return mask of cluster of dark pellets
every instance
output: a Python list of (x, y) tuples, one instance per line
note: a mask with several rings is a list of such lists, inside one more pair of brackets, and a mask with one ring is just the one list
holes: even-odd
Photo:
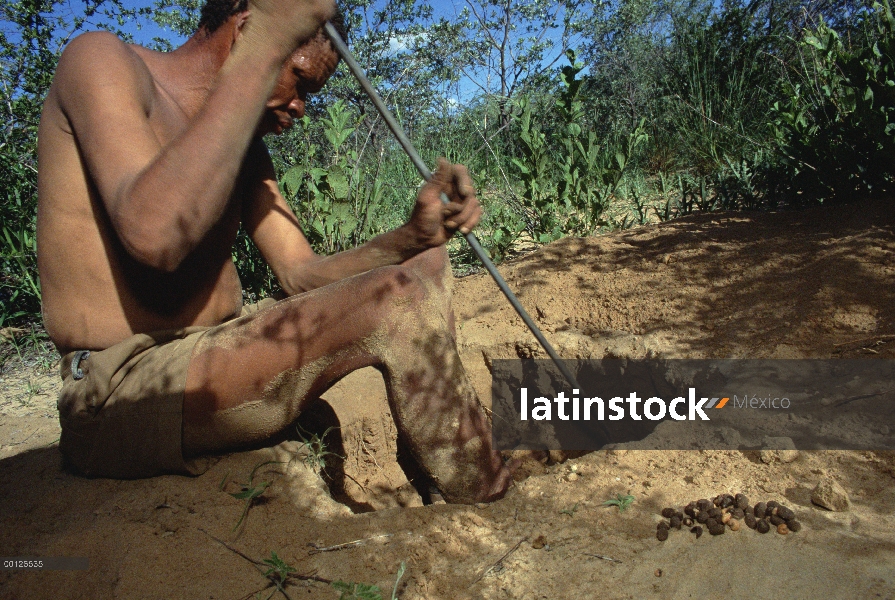
[(739, 531), (742, 521), (748, 527), (764, 534), (775, 526), (778, 533), (783, 535), (801, 530), (801, 526), (792, 510), (774, 501), (756, 503), (754, 507), (750, 505), (749, 500), (743, 493), (733, 495), (723, 493), (712, 500), (702, 499), (688, 503), (681, 512), (673, 508), (663, 508), (661, 515), (666, 519), (658, 523), (656, 536), (659, 541), (665, 541), (668, 537), (670, 528), (680, 530), (686, 526), (698, 539), (706, 528), (711, 535), (723, 535), (728, 527), (731, 531)]

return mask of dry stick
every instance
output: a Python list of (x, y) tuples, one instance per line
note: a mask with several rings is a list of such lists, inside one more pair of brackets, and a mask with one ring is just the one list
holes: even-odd
[(508, 551), (499, 559), (491, 565), (477, 578), (467, 587), (471, 587), (481, 580), (493, 570), (497, 567), (501, 565), (502, 561), (506, 559), (509, 555), (519, 548), (519, 546), (528, 538), (521, 538), (517, 544)]
[(890, 389), (880, 392), (860, 395), (847, 398), (839, 402), (834, 405), (835, 407), (839, 407), (852, 402), (873, 397), (881, 396), (892, 393), (894, 390)]
[(348, 473), (344, 471), (344, 475), (354, 482), (357, 485), (366, 492), (367, 492), (371, 491), (367, 487), (362, 484), (355, 478)]
[[(227, 549), (249, 562), (263, 573), (262, 569), (267, 566), (262, 561), (258, 561), (254, 559), (220, 539), (201, 528), (196, 528), (201, 532)], [(328, 584), (332, 584), (334, 580), (316, 576), (317, 575), (303, 575), (296, 573), (289, 573), (286, 578), (293, 577), (300, 580), (314, 581)]]
[[(269, 582), (266, 586), (257, 590), (250, 592), (243, 596), (237, 600), (248, 600), (252, 598), (258, 599), (258, 594), (264, 591), (269, 589), (276, 584)], [(268, 595), (268, 600), (272, 597), (275, 592), (274, 590), (269, 597)]]
[(586, 556), (592, 557), (612, 562), (618, 563), (622, 563), (622, 561), (614, 558), (602, 555), (596, 554), (586, 553), (582, 553)]
[(895, 335), (891, 334), (885, 334), (871, 337), (838, 344), (834, 344), (835, 352), (842, 352), (848, 350), (862, 348), (874, 342), (877, 344), (895, 340)]
[[(324, 25), (324, 31), (330, 39), (336, 51), (349, 68), (423, 178), (428, 182), (432, 177), (432, 173), (422, 159), (397, 121), (385, 105), (359, 65), (332, 24), (328, 22)], [(463, 235), (470, 246), (523, 321), (556, 365), (569, 384), (576, 389), (582, 389), (576, 379), (562, 361), (501, 276), (474, 234), (470, 232)], [(442, 193), (442, 202), (449, 202), (448, 198)]]
[(359, 546), (368, 541), (383, 538), (391, 537), (394, 534), (383, 534), (381, 535), (373, 536), (369, 538), (360, 539), (331, 546), (325, 547), (318, 547), (312, 543), (312, 550), (308, 553), (312, 555), (318, 553), (341, 550), (346, 548)]

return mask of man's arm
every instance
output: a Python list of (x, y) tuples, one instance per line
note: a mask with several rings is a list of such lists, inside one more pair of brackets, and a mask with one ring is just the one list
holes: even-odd
[[(452, 165), (442, 160), (431, 182), (424, 185), (420, 191), (412, 215), (405, 225), (376, 237), (360, 247), (326, 257), (316, 256), (301, 230), (297, 219), (278, 190), (272, 164), (266, 154), (258, 157), (258, 170), (263, 175), (244, 211), (244, 225), (286, 293), (294, 295), (379, 267), (399, 264), (430, 248), (442, 245), (458, 230), (465, 233), (475, 227), (481, 217), (481, 208), (466, 169), (460, 165)], [(445, 206), (440, 199), (440, 192), (446, 193), (451, 201)]]
[(58, 102), (72, 127), (88, 169), (118, 235), (128, 252), (145, 264), (163, 270), (174, 271), (220, 219), (227, 206), (244, 157), (283, 62), (298, 44), (314, 35), (322, 22), (332, 14), (332, 0), (254, 4), (249, 22), (217, 76), (204, 104), (179, 134), (168, 144), (161, 143), (149, 121), (154, 94), (152, 77), (135, 52), (111, 34), (100, 33), (84, 34), (72, 42), (60, 58), (55, 85)]

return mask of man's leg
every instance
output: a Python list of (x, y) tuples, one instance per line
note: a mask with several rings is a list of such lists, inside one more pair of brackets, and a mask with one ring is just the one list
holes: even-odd
[(270, 436), (293, 422), (303, 408), (334, 381), (359, 368), (373, 364), (384, 372), (392, 412), (399, 430), (403, 431), (416, 458), (450, 501), (472, 502), (501, 496), (511, 482), (511, 474), (492, 447), (490, 427), (459, 360), (448, 318), (450, 310), (445, 288), (449, 281), (430, 276), (444, 269), (438, 254), (429, 254), (402, 266), (381, 268), (283, 301), (268, 310), (227, 323), (209, 332), (196, 346), (188, 371), (184, 405), (184, 454), (191, 455), (218, 450)]

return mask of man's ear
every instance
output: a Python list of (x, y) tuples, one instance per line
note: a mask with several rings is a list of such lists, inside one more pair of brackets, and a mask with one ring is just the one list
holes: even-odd
[(244, 11), (237, 14), (233, 36), (233, 42), (235, 42), (238, 38), (248, 19), (250, 15), (250, 11)]

